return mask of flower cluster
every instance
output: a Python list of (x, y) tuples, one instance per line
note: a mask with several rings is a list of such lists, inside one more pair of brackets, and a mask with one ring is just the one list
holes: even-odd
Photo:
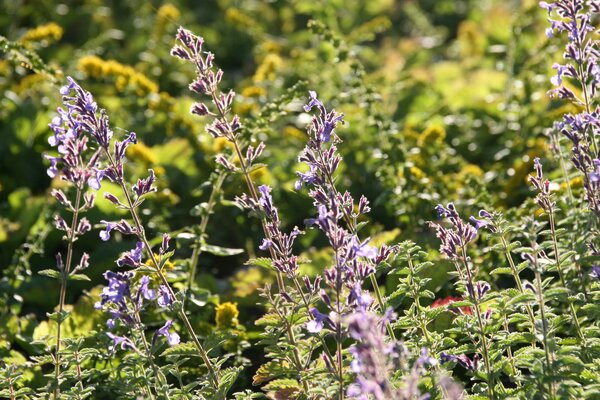
[(528, 177), (529, 181), (532, 185), (538, 192), (535, 201), (545, 212), (549, 214), (553, 212), (555, 204), (551, 197), (550, 186), (550, 181), (544, 178), (542, 165), (539, 158), (535, 158), (534, 163), (536, 174)]
[[(600, 80), (600, 53), (597, 40), (593, 38), (594, 28), (591, 22), (594, 15), (600, 13), (600, 1), (563, 0), (554, 2), (540, 2), (540, 6), (548, 11), (548, 20), (552, 26), (547, 29), (547, 37), (552, 37), (555, 31), (559, 33), (566, 32), (568, 39), (564, 54), (565, 64), (554, 63), (553, 68), (557, 70), (557, 75), (552, 78), (552, 84), (557, 87), (550, 93), (561, 98), (570, 100), (584, 110), (577, 114), (566, 114), (561, 122), (555, 123), (555, 129), (562, 133), (571, 141), (573, 165), (584, 175), (585, 198), (591, 211), (600, 219), (600, 161), (596, 138), (600, 133), (600, 109), (592, 107)], [(580, 93), (575, 92), (564, 84), (564, 77), (579, 86)]]
[[(319, 331), (327, 321), (332, 329), (339, 332), (342, 314), (355, 310), (367, 310), (372, 306), (373, 300), (369, 293), (362, 289), (363, 281), (374, 274), (376, 266), (388, 258), (393, 249), (385, 245), (378, 249), (369, 245), (369, 239), (360, 240), (356, 233), (357, 218), (370, 211), (368, 200), (362, 195), (355, 213), (355, 202), (350, 192), (340, 193), (334, 185), (334, 175), (341, 161), (335, 144), (341, 142), (335, 131), (337, 124), (343, 122), (343, 114), (339, 114), (334, 110), (329, 111), (317, 97), (317, 93), (311, 90), (309, 102), (304, 109), (308, 112), (315, 107), (319, 113), (313, 117), (308, 129), (309, 140), (299, 157), (299, 161), (305, 163), (310, 171), (306, 173), (298, 172), (299, 179), (296, 183), (296, 189), (300, 190), (304, 184), (311, 187), (309, 194), (318, 211), (318, 215), (305, 221), (307, 226), (316, 226), (324, 233), (335, 253), (335, 264), (324, 271), (325, 283), (332, 289), (336, 296), (336, 301), (332, 302), (326, 293), (322, 292), (321, 298), (331, 310), (328, 318), (313, 308), (312, 312), (314, 319), (307, 327), (313, 332)], [(347, 309), (338, 301), (343, 290), (349, 291), (347, 298)]]
[(437, 365), (437, 360), (429, 356), (427, 349), (423, 348), (420, 356), (415, 362), (410, 372), (404, 378), (404, 384), (399, 387), (391, 383), (392, 374), (396, 371), (405, 367), (408, 351), (401, 343), (387, 340), (386, 333), (386, 324), (390, 322), (392, 314), (388, 312), (383, 316), (379, 316), (371, 312), (361, 311), (348, 315), (345, 319), (350, 335), (357, 342), (348, 349), (353, 358), (351, 369), (356, 375), (355, 382), (348, 387), (347, 394), (349, 398), (382, 400), (391, 399), (418, 399), (427, 397), (422, 397), (417, 385), (420, 377), (424, 374), (427, 366), (433, 366)]
[[(107, 328), (113, 330), (119, 321), (125, 325), (133, 329), (137, 329), (141, 328), (141, 321), (139, 315), (144, 306), (144, 300), (155, 300), (160, 307), (168, 307), (172, 302), (167, 290), (162, 284), (157, 290), (150, 288), (150, 278), (146, 275), (142, 276), (137, 282), (136, 287), (132, 288), (132, 281), (135, 275), (133, 271), (121, 272), (108, 271), (103, 274), (109, 283), (103, 290), (100, 301), (96, 303), (95, 308), (106, 311), (111, 316), (107, 321)], [(168, 320), (163, 328), (158, 330), (157, 334), (167, 337), (169, 344), (173, 345), (179, 343), (179, 336), (175, 333), (169, 333), (169, 329), (173, 321)], [(117, 337), (113, 334), (109, 334), (110, 338), (114, 337), (115, 343), (115, 347), (118, 343), (117, 340), (123, 340), (123, 337)]]
[(176, 36), (181, 45), (175, 45), (171, 51), (171, 55), (194, 64), (196, 68), (197, 75), (197, 79), (188, 86), (190, 90), (197, 93), (210, 96), (216, 109), (217, 113), (213, 112), (206, 103), (199, 102), (195, 103), (191, 106), (190, 113), (202, 116), (208, 115), (217, 117), (214, 122), (206, 127), (207, 132), (211, 134), (214, 138), (224, 137), (232, 141), (238, 134), (241, 127), (238, 115), (234, 115), (231, 120), (227, 120), (225, 117), (230, 111), (235, 92), (229, 90), (227, 93), (219, 92), (218, 86), (222, 79), (223, 75), (223, 71), (219, 69), (215, 71), (213, 63), (214, 61), (214, 54), (210, 52), (203, 52), (202, 46), (204, 42), (203, 38), (195, 35), (190, 31), (180, 27)]
[(482, 222), (472, 217), (471, 221), (475, 222), (475, 226), (467, 223), (462, 220), (453, 203), (449, 203), (446, 207), (440, 204), (436, 207), (436, 211), (440, 217), (447, 218), (454, 228), (446, 228), (439, 224), (430, 222), (430, 225), (436, 229), (436, 235), (441, 242), (440, 248), (440, 252), (444, 254), (450, 259), (455, 260), (464, 256), (466, 247), (470, 242), (474, 241), (477, 235), (477, 231), (483, 226)]

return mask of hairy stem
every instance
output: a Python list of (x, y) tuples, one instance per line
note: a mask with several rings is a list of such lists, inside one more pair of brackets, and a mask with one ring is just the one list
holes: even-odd
[(195, 279), (197, 267), (200, 255), (202, 252), (202, 244), (210, 216), (215, 205), (217, 195), (221, 190), (221, 188), (226, 176), (225, 172), (221, 170), (218, 175), (213, 187), (207, 203), (205, 213), (202, 217), (200, 222), (198, 235), (194, 244), (194, 247), (191, 259), (190, 269), (186, 286), (186, 291), (190, 291), (191, 288)]
[(484, 328), (483, 319), (481, 313), (479, 298), (474, 292), (474, 285), (473, 274), (468, 264), (466, 250), (463, 245), (461, 248), (462, 252), (462, 261), (466, 272), (468, 285), (470, 285), (470, 289), (468, 288), (467, 293), (471, 301), (476, 305), (474, 306), (480, 335), (482, 355), (483, 358), (487, 376), (487, 385), (488, 395), (491, 400), (495, 399), (494, 382), (490, 364), (488, 344)]
[[(175, 299), (176, 297), (174, 292), (161, 269), (158, 262), (146, 237), (144, 229), (130, 194), (123, 180), (121, 178), (118, 183), (126, 198), (128, 209), (136, 227), (139, 240), (141, 240), (149, 256), (153, 266), (162, 284), (166, 287), (171, 299)], [(198, 339), (192, 326), (183, 308), (176, 311), (184, 324), (186, 329), (191, 337), (193, 342), (205, 364), (208, 370), (211, 383), (214, 389), (217, 389), (219, 385), (217, 375), (206, 351)], [(105, 148), (105, 152), (111, 165), (116, 169), (116, 164), (111, 154)]]
[[(540, 316), (542, 324), (542, 340), (544, 348), (546, 363), (546, 367), (549, 374), (552, 374), (552, 360), (551, 351), (548, 345), (548, 325), (545, 313), (545, 301), (543, 291), (541, 275), (537, 260), (537, 252), (534, 257), (534, 272), (535, 276), (538, 305), (540, 312)], [(554, 385), (549, 381), (548, 386), (550, 397), (554, 399)]]
[(70, 232), (67, 239), (68, 240), (67, 253), (64, 269), (61, 273), (60, 282), (59, 305), (59, 318), (57, 322), (56, 347), (55, 352), (55, 379), (56, 385), (54, 389), (53, 396), (55, 400), (58, 398), (60, 391), (59, 379), (60, 373), (60, 357), (62, 314), (64, 310), (64, 306), (66, 295), (66, 291), (68, 278), (71, 268), (75, 238), (75, 234), (77, 227), (80, 206), (82, 194), (82, 188), (78, 186), (76, 188), (76, 198), (72, 218)]
[[(548, 214), (549, 218), (551, 234), (552, 243), (553, 245), (554, 255), (556, 262), (556, 266), (562, 286), (566, 289), (568, 288), (560, 260), (560, 253), (558, 248), (554, 217), (554, 213), (551, 209)], [(581, 329), (581, 327), (572, 301), (568, 298), (569, 308), (574, 322), (577, 335), (582, 343), (583, 346), (585, 346), (586, 341)]]

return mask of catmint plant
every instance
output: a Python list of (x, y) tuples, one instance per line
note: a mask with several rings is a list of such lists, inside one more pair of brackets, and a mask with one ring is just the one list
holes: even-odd
[[(65, 102), (65, 108), (57, 108), (57, 114), (49, 125), (53, 132), (48, 141), (51, 146), (57, 147), (58, 155), (45, 154), (45, 158), (50, 161), (50, 166), (46, 171), (51, 178), (59, 177), (66, 182), (75, 190), (74, 198), (70, 198), (62, 189), (53, 189), (51, 194), (63, 208), (71, 214), (69, 223), (60, 215), (55, 215), (54, 222), (55, 229), (65, 232), (63, 237), (67, 244), (66, 255), (65, 259), (60, 252), (56, 254), (56, 270), (44, 270), (39, 273), (58, 279), (60, 287), (58, 311), (49, 316), (56, 322), (56, 339), (55, 350), (53, 355), (55, 367), (53, 397), (58, 398), (60, 392), (61, 356), (61, 326), (69, 314), (64, 310), (68, 280), (77, 279), (90, 279), (82, 273), (89, 265), (89, 256), (86, 252), (81, 255), (79, 263), (74, 266), (74, 245), (79, 237), (91, 230), (92, 226), (89, 220), (81, 215), (93, 207), (96, 195), (94, 190), (98, 189), (95, 179), (96, 169), (99, 164), (100, 150), (89, 146), (89, 137), (85, 135), (85, 126), (81, 123), (77, 106)], [(86, 106), (95, 111), (96, 104), (91, 100)], [(68, 88), (64, 87), (60, 89), (63, 95), (68, 94)]]
[(468, 299), (468, 304), (474, 311), (476, 327), (476, 334), (472, 339), (479, 352), (474, 355), (473, 359), (469, 359), (466, 355), (455, 356), (468, 369), (476, 371), (479, 357), (483, 360), (485, 371), (485, 380), (487, 384), (487, 393), (490, 398), (495, 398), (495, 372), (492, 371), (491, 344), (486, 332), (486, 327), (489, 323), (492, 315), (491, 307), (483, 314), (480, 304), (489, 299), (486, 295), (490, 289), (489, 283), (482, 281), (475, 281), (476, 270), (467, 252), (467, 246), (476, 239), (478, 231), (484, 225), (475, 220), (475, 226), (463, 221), (453, 203), (449, 203), (447, 206), (437, 205), (436, 210), (441, 218), (446, 218), (451, 222), (451, 227), (447, 228), (438, 223), (430, 223), (436, 230), (436, 235), (441, 242), (440, 252), (453, 262)]
[[(543, 211), (547, 215), (550, 229), (550, 240), (552, 245), (551, 249), (554, 253), (550, 253), (554, 259), (555, 271), (558, 273), (561, 285), (565, 290), (569, 290), (564, 263), (568, 258), (561, 254), (559, 247), (559, 234), (557, 231), (555, 219), (556, 217), (556, 204), (550, 191), (550, 181), (544, 178), (542, 166), (540, 161), (537, 157), (534, 161), (535, 171), (535, 175), (529, 175), (529, 181), (538, 193), (535, 198), (535, 202)], [(577, 336), (584, 346), (586, 340), (581, 329), (580, 323), (572, 299), (568, 299), (570, 313), (575, 329)]]
[[(149, 170), (149, 175), (145, 178), (141, 178), (130, 188), (126, 186), (124, 166), (126, 147), (136, 143), (136, 133), (130, 132), (124, 140), (112, 140), (113, 134), (105, 111), (98, 108), (91, 94), (80, 87), (74, 79), (70, 78), (68, 85), (62, 88), (63, 102), (73, 113), (73, 119), (80, 130), (88, 135), (97, 147), (97, 154), (103, 156), (103, 163), (95, 165), (93, 172), (87, 179), (89, 186), (99, 190), (103, 179), (107, 179), (116, 183), (120, 188), (125, 201), (121, 201), (114, 193), (105, 193), (104, 197), (118, 207), (129, 211), (133, 224), (125, 220), (115, 222), (103, 221), (105, 227), (99, 237), (104, 241), (110, 240), (111, 231), (118, 231), (124, 234), (136, 236), (137, 240), (134, 248), (122, 254), (117, 261), (117, 266), (138, 269), (142, 264), (144, 250), (150, 259), (152, 271), (161, 284), (156, 294), (159, 305), (169, 308), (177, 314), (182, 321), (194, 345), (208, 370), (209, 384), (216, 391), (219, 385), (218, 376), (206, 351), (198, 339), (180, 302), (176, 301), (177, 297), (163, 271), (163, 265), (172, 254), (169, 250), (169, 235), (163, 235), (159, 254), (155, 255), (147, 238), (144, 227), (137, 211), (147, 195), (156, 191), (154, 184), (156, 178), (153, 170)], [(141, 321), (139, 317), (140, 299), (152, 297), (152, 293), (147, 288), (148, 280), (143, 278), (137, 292), (135, 301), (128, 297), (132, 292), (130, 288), (131, 284), (132, 272), (108, 273), (104, 276), (109, 280), (109, 286), (105, 289), (100, 307), (104, 306), (109, 301), (114, 305), (110, 310), (114, 318), (109, 320), (109, 325), (113, 324), (116, 317), (120, 317), (139, 330), (143, 331)], [(158, 330), (157, 334), (166, 336), (170, 344), (178, 343), (178, 336), (168, 330), (172, 322), (168, 321), (164, 327)], [(145, 341), (144, 333), (140, 332), (148, 360), (153, 365), (151, 350)], [(131, 341), (118, 338), (121, 348)], [(161, 376), (155, 373), (157, 379)]]
[[(579, 114), (565, 114), (563, 120), (557, 123), (557, 129), (571, 141), (572, 145), (571, 157), (573, 164), (584, 176), (585, 199), (591, 211), (600, 219), (600, 195), (598, 183), (599, 154), (596, 138), (600, 131), (599, 113), (595, 99), (600, 81), (599, 52), (598, 43), (592, 36), (595, 30), (592, 24), (594, 15), (600, 13), (600, 1), (564, 0), (553, 2), (540, 1), (540, 7), (547, 10), (550, 27), (545, 30), (550, 39), (556, 34), (567, 33), (568, 41), (563, 54), (565, 64), (555, 63), (553, 67), (557, 74), (550, 80), (556, 88), (550, 91), (551, 95), (571, 102), (584, 108)], [(575, 84), (575, 91), (565, 84), (565, 81)]]
[[(265, 145), (261, 142), (256, 146), (248, 145), (244, 152), (240, 141), (241, 123), (238, 116), (228, 117), (235, 94), (231, 89), (226, 93), (220, 92), (219, 85), (223, 76), (223, 71), (219, 69), (215, 71), (214, 64), (214, 55), (209, 52), (203, 53), (204, 39), (183, 28), (179, 28), (177, 38), (180, 44), (174, 46), (170, 52), (173, 56), (192, 63), (196, 67), (197, 79), (189, 85), (190, 91), (210, 97), (213, 109), (207, 103), (199, 102), (193, 104), (190, 113), (200, 116), (207, 116), (213, 118), (213, 122), (206, 127), (206, 131), (214, 138), (224, 138), (234, 146), (238, 167), (222, 154), (217, 155), (216, 162), (230, 172), (242, 172), (248, 189), (248, 195), (242, 196), (240, 202), (244, 206), (253, 206), (260, 205), (263, 212), (270, 212), (272, 217), (276, 209), (265, 210), (268, 205), (265, 195), (268, 188), (263, 187), (260, 196), (250, 176), (253, 163), (263, 152)], [(286, 318), (282, 318), (282, 323), (291, 348), (293, 363), (296, 367), (298, 376), (302, 382), (304, 391), (308, 391), (308, 384), (300, 378), (306, 367), (302, 361), (295, 336), (294, 329)], [(272, 222), (269, 231), (267, 219), (263, 216), (261, 223), (267, 241), (272, 241), (273, 228), (278, 221)], [(278, 268), (277, 273), (277, 282), (279, 293), (286, 293), (286, 286), (282, 273)], [(269, 250), (272, 260), (282, 262), (273, 247), (263, 247)], [(294, 237), (298, 234), (293, 233), (290, 248)]]

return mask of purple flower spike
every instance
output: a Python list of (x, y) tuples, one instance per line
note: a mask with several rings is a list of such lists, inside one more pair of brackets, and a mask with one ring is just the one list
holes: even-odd
[(105, 224), (106, 226), (105, 230), (104, 230), (100, 232), (100, 236), (101, 240), (106, 241), (110, 240), (110, 232), (115, 228), (116, 224), (116, 223), (111, 222), (103, 220), (101, 222)]
[(166, 307), (170, 305), (172, 301), (170, 294), (166, 286), (162, 285), (159, 288), (157, 301), (158, 305), (162, 307)]
[(164, 326), (160, 328), (157, 332), (155, 336), (156, 338), (156, 335), (161, 336), (165, 336), (167, 339), (169, 344), (172, 346), (180, 343), (180, 336), (175, 332), (170, 332), (169, 329), (170, 329), (173, 322), (172, 320), (167, 320)]
[(593, 265), (592, 267), (592, 271), (590, 274), (590, 276), (596, 279), (600, 280), (600, 266), (597, 265)]
[(148, 193), (157, 191), (156, 187), (153, 187), (153, 183), (155, 182), (155, 175), (153, 170), (149, 169), (150, 174), (149, 174), (148, 178), (144, 179), (138, 179), (137, 183), (132, 188), (138, 197)]
[(109, 332), (107, 333), (106, 333), (108, 337), (112, 339), (113, 341), (112, 345), (109, 346), (109, 351), (112, 351), (111, 352), (115, 350), (117, 346), (120, 346), (122, 350), (126, 350), (127, 348), (136, 349), (135, 345), (133, 343), (129, 338), (117, 336)]
[(328, 320), (328, 316), (319, 312), (316, 308), (311, 308), (310, 311), (311, 314), (314, 318), (314, 320), (309, 321), (306, 325), (307, 330), (312, 333), (317, 333), (321, 331), (324, 327), (324, 322)]
[(139, 266), (141, 262), (142, 258), (143, 244), (142, 242), (137, 242), (135, 248), (127, 252), (123, 253), (121, 257), (117, 261), (117, 265), (121, 267), (127, 265), (135, 268)]

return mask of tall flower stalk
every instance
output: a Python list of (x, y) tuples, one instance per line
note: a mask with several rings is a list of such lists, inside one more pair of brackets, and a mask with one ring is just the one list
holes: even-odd
[[(544, 178), (543, 174), (542, 165), (539, 158), (535, 158), (534, 163), (536, 174), (529, 176), (529, 181), (538, 192), (534, 202), (547, 214), (550, 227), (550, 238), (552, 243), (552, 247), (555, 267), (559, 277), (562, 287), (569, 290), (564, 269), (562, 263), (563, 262), (558, 245), (558, 239), (556, 229), (555, 216), (556, 206), (550, 192), (550, 181)], [(586, 340), (581, 329), (581, 326), (572, 300), (569, 297), (567, 300), (572, 320), (578, 337), (583, 346), (585, 346)]]
[[(309, 196), (313, 198), (315, 206), (326, 205), (330, 203), (337, 202), (336, 208), (339, 208), (340, 218), (344, 220), (349, 233), (359, 241), (357, 230), (358, 218), (370, 211), (369, 203), (366, 197), (361, 196), (355, 211), (355, 201), (350, 192), (340, 193), (335, 184), (335, 173), (342, 159), (337, 150), (337, 144), (342, 141), (335, 132), (336, 125), (343, 122), (344, 114), (339, 114), (334, 110), (328, 111), (324, 105), (317, 97), (317, 92), (309, 91), (309, 102), (304, 108), (307, 113), (315, 107), (319, 113), (312, 118), (308, 131), (308, 143), (299, 157), (299, 161), (307, 165), (309, 172), (297, 172), (298, 180), (295, 185), (296, 190), (300, 190), (303, 185), (314, 187), (309, 192)], [(376, 265), (371, 257), (363, 260), (370, 272), (369, 278), (375, 294), (380, 310), (384, 312), (386, 307), (375, 275)], [(382, 251), (382, 257), (377, 258), (378, 264), (385, 260), (390, 253), (390, 249), (383, 246)], [(386, 319), (386, 328), (390, 337), (395, 341), (395, 335), (390, 323)]]
[[(550, 27), (545, 30), (549, 39), (556, 33), (567, 33), (568, 41), (563, 55), (565, 64), (554, 63), (553, 67), (557, 72), (551, 81), (555, 88), (549, 93), (553, 96), (573, 102), (575, 105), (583, 107), (583, 111), (577, 114), (566, 114), (561, 122), (556, 123), (557, 129), (572, 142), (572, 163), (584, 176), (585, 199), (589, 208), (600, 221), (600, 161), (596, 138), (600, 133), (600, 113), (595, 99), (600, 81), (600, 52), (598, 41), (593, 38), (595, 27), (591, 24), (594, 16), (600, 13), (600, 1), (561, 0), (554, 2), (541, 1), (540, 6), (547, 10)], [(576, 85), (576, 92), (563, 83), (565, 79)]]
[[(112, 152), (110, 148), (112, 141), (113, 133), (110, 128), (107, 114), (104, 109), (99, 110), (91, 94), (83, 89), (70, 77), (68, 85), (62, 88), (63, 102), (75, 116), (75, 120), (79, 129), (94, 139), (100, 152), (104, 155), (106, 165), (104, 169), (95, 168), (95, 175), (88, 178), (88, 183), (94, 188), (99, 189), (102, 179), (108, 179), (118, 184), (125, 198), (125, 204), (121, 202), (116, 196), (110, 193), (105, 193), (105, 198), (114, 203), (117, 207), (127, 209), (133, 221), (133, 227), (125, 221), (118, 223), (106, 222), (106, 229), (101, 235), (102, 239), (107, 240), (112, 229), (137, 236), (138, 242), (135, 249), (123, 256), (118, 264), (123, 265), (138, 266), (143, 248), (148, 254), (155, 273), (158, 277), (166, 294), (171, 301), (175, 301), (176, 296), (162, 270), (162, 263), (153, 252), (148, 240), (142, 223), (136, 208), (143, 202), (144, 196), (157, 190), (154, 186), (155, 176), (152, 170), (147, 178), (138, 180), (131, 190), (126, 185), (124, 178), (124, 162), (125, 152), (128, 146), (136, 142), (136, 134), (132, 132), (122, 141), (114, 141), (114, 146)], [(208, 370), (210, 382), (214, 389), (218, 389), (218, 377), (210, 359), (195, 333), (193, 328), (183, 309), (179, 307), (177, 312), (183, 323)]]
[[(61, 344), (62, 324), (69, 315), (64, 310), (68, 280), (74, 278), (87, 278), (79, 273), (89, 266), (89, 255), (84, 252), (81, 258), (79, 264), (73, 269), (74, 245), (80, 236), (91, 230), (91, 224), (85, 217), (81, 218), (80, 215), (93, 207), (95, 196), (95, 192), (85, 192), (89, 181), (95, 174), (94, 170), (98, 164), (99, 152), (88, 148), (88, 139), (80, 129), (76, 109), (67, 106), (67, 110), (58, 107), (57, 114), (49, 125), (53, 131), (53, 135), (49, 139), (49, 143), (58, 149), (58, 156), (45, 155), (50, 162), (50, 166), (47, 171), (48, 175), (53, 178), (57, 176), (70, 183), (75, 190), (74, 203), (62, 190), (56, 189), (52, 190), (52, 196), (59, 202), (62, 207), (71, 213), (71, 219), (70, 224), (59, 215), (55, 216), (55, 228), (65, 232), (64, 239), (67, 243), (66, 258), (65, 262), (59, 252), (56, 256), (56, 265), (59, 272), (45, 270), (40, 273), (58, 278), (60, 286), (58, 312), (52, 316), (56, 323), (56, 342), (54, 355), (55, 371), (54, 375), (55, 381), (53, 397), (57, 399), (60, 393), (61, 352)], [(92, 189), (98, 188), (92, 182)], [(60, 93), (65, 94), (64, 87)]]
[(488, 397), (493, 400), (496, 396), (495, 391), (495, 380), (491, 367), (489, 342), (486, 336), (485, 326), (491, 315), (489, 308), (484, 317), (481, 311), (481, 306), (485, 295), (491, 287), (487, 282), (475, 282), (475, 271), (471, 264), (471, 261), (467, 253), (467, 245), (476, 239), (479, 225), (474, 226), (462, 220), (454, 205), (450, 203), (445, 207), (440, 204), (435, 208), (440, 217), (446, 218), (452, 223), (453, 228), (446, 228), (439, 224), (430, 223), (436, 230), (436, 234), (441, 242), (440, 251), (453, 261), (460, 278), (465, 286), (467, 296), (473, 307), (478, 329), (479, 342), (478, 346), (484, 363), (486, 374)]
[[(218, 69), (215, 73), (213, 65), (214, 56), (211, 52), (204, 53), (202, 48), (204, 39), (181, 27), (177, 34), (177, 39), (181, 45), (175, 45), (170, 52), (173, 56), (192, 63), (196, 67), (197, 79), (189, 85), (191, 91), (210, 97), (214, 110), (213, 112), (206, 103), (199, 102), (193, 104), (190, 113), (201, 116), (210, 116), (214, 118), (213, 122), (205, 128), (214, 138), (223, 137), (233, 144), (240, 171), (244, 177), (248, 189), (249, 197), (253, 204), (261, 204), (259, 195), (250, 174), (253, 161), (260, 156), (265, 147), (262, 142), (256, 147), (249, 145), (243, 155), (239, 137), (241, 125), (238, 115), (228, 118), (235, 93), (231, 91), (224, 93), (218, 89), (223, 76), (223, 71)], [(305, 372), (306, 368), (301, 360), (293, 328), (287, 319), (282, 319), (288, 339), (293, 348), (293, 360), (299, 372)], [(218, 155), (216, 161), (227, 170), (234, 171), (239, 169), (223, 155)], [(268, 229), (268, 221), (263, 216), (260, 223), (267, 240), (272, 241), (273, 232)], [(279, 293), (285, 293), (285, 284), (282, 271), (277, 270), (277, 282)], [(275, 261), (281, 261), (274, 249), (269, 247), (271, 258)], [(304, 390), (308, 393), (309, 387), (305, 380), (301, 379)]]

